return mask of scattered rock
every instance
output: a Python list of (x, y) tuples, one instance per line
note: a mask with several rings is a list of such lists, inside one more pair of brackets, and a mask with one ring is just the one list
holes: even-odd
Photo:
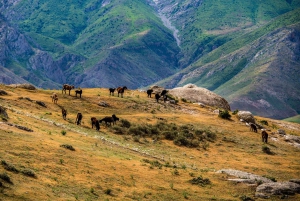
[(256, 191), (255, 196), (258, 197), (267, 198), (272, 195), (293, 195), (297, 193), (300, 193), (300, 185), (296, 183), (290, 182), (273, 182), (271, 183), (266, 183), (259, 185), (256, 189)]
[(30, 84), (24, 83), (26, 84), (12, 84), (7, 86), (17, 88), (22, 88), (30, 90), (36, 90), (36, 87), (31, 84)]
[(216, 172), (219, 173), (225, 173), (229, 175), (237, 177), (243, 179), (247, 179), (247, 183), (248, 181), (249, 183), (251, 179), (252, 180), (251, 182), (256, 183), (258, 182), (267, 183), (273, 183), (273, 181), (267, 178), (257, 175), (250, 173), (237, 170), (231, 169), (222, 169)]
[(251, 112), (247, 111), (239, 111), (237, 114), (239, 119), (241, 119), (249, 123), (251, 123), (255, 124), (255, 120), (254, 117)]
[(291, 182), (296, 183), (300, 185), (300, 179), (290, 179), (289, 182)]
[(103, 101), (102, 101), (97, 104), (100, 106), (105, 107), (109, 107), (111, 106), (107, 103)]
[(286, 134), (285, 130), (281, 129), (279, 129), (278, 128), (277, 133), (281, 135), (286, 135)]
[(45, 103), (41, 101), (36, 101), (37, 104), (43, 107), (47, 107)]
[(6, 123), (7, 125), (16, 127), (16, 128), (30, 132), (33, 132), (33, 130), (26, 127), (15, 124), (10, 123)]
[(182, 87), (179, 87), (169, 90), (169, 94), (175, 97), (182, 98), (183, 98), (192, 102), (201, 102), (202, 104), (216, 107), (221, 108), (225, 110), (230, 110), (230, 106), (228, 102), (222, 97), (204, 88), (196, 86), (197, 85), (192, 84), (188, 84)]
[(0, 90), (0, 95), (8, 95), (8, 93), (6, 91), (2, 90)]

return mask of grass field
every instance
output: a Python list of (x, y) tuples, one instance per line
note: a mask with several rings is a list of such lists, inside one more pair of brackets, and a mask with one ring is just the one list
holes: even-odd
[[(0, 163), (0, 200), (144, 200), (240, 200), (246, 197), (254, 198), (255, 186), (227, 181), (230, 176), (216, 173), (216, 171), (225, 168), (231, 168), (273, 178), (279, 181), (286, 181), (293, 178), (299, 178), (300, 172), (299, 150), (281, 140), (275, 141), (270, 140), (268, 145), (262, 144), (260, 134), (252, 132), (232, 114), (231, 120), (223, 120), (213, 113), (214, 108), (208, 107), (201, 108), (196, 104), (181, 101), (176, 105), (161, 102), (157, 104), (154, 98), (148, 98), (145, 92), (129, 90), (125, 92), (124, 98), (109, 95), (108, 89), (103, 88), (83, 89), (82, 99), (74, 96), (74, 91), (71, 91), (71, 96), (62, 94), (60, 90), (28, 90), (0, 85), (0, 90), (6, 91), (8, 95), (0, 96), (0, 105), (6, 108), (9, 118), (0, 117)], [(174, 141), (163, 138), (160, 129), (168, 129), (167, 126), (175, 128), (180, 132), (185, 128), (189, 133), (201, 130), (209, 131), (214, 138), (205, 138), (196, 147), (177, 146)], [(258, 121), (264, 120), (268, 122), (270, 132), (270, 138), (275, 136), (277, 129), (282, 128), (289, 134), (300, 136), (300, 128), (298, 124), (257, 117)], [(101, 123), (100, 133), (91, 127), (90, 118), (94, 116), (99, 119), (116, 114), (120, 119), (116, 126), (107, 127)], [(157, 135), (147, 135), (146, 131), (133, 136), (134, 128), (156, 129)], [(193, 185), (188, 181), (199, 177), (209, 180), (208, 184), (198, 185)], [(81, 125), (75, 125), (75, 119), (78, 112), (83, 113), (83, 120)], [(58, 96), (58, 104), (52, 103), (50, 97), (54, 91)], [(66, 108), (68, 112), (67, 119), (63, 120), (61, 113), (61, 107)], [(262, 146), (268, 146), (274, 154), (268, 155), (262, 151)], [(131, 123), (131, 128), (127, 130), (121, 127), (121, 123), (126, 121)], [(32, 133), (7, 124), (18, 125), (34, 130)], [(299, 194), (287, 198), (291, 200), (300, 199)], [(98, 106), (99, 101), (107, 103), (109, 107)], [(39, 106), (35, 101), (41, 101), (45, 103), (46, 107)], [(116, 134), (116, 129), (123, 129), (122, 133)], [(275, 197), (271, 200), (280, 200), (280, 197)], [(69, 147), (75, 148), (73, 152)]]

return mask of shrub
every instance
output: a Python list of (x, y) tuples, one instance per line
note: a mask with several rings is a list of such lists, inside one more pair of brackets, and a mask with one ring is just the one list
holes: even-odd
[(129, 133), (133, 135), (142, 135), (142, 130), (141, 132), (140, 127), (133, 127), (129, 128)]
[(189, 144), (189, 142), (187, 138), (182, 135), (177, 136), (174, 140), (174, 144), (180, 146), (188, 146)]
[(233, 111), (232, 114), (235, 115), (240, 111), (237, 109)]
[(60, 145), (60, 147), (63, 147), (72, 151), (76, 151), (75, 150), (72, 145), (65, 144), (61, 144), (63, 145)]
[(104, 194), (111, 195), (111, 191), (113, 191), (111, 189), (107, 189), (103, 192), (106, 193)]
[(176, 138), (177, 134), (177, 132), (171, 131), (165, 131), (161, 134), (166, 138), (164, 139), (170, 140), (174, 140)]
[(228, 111), (229, 110), (221, 110), (219, 113), (219, 117), (223, 118), (224, 119), (230, 119), (231, 117), (231, 116)]
[(122, 134), (120, 135), (125, 134), (126, 134), (126, 131), (123, 127), (117, 126), (116, 125), (111, 128), (111, 129), (113, 133), (118, 134)]
[(27, 176), (32, 177), (36, 177), (36, 175), (34, 171), (30, 169), (25, 169), (21, 171), (21, 173)]
[(4, 160), (2, 160), (1, 163), (2, 165), (6, 170), (18, 173), (20, 171), (18, 169), (14, 167), (14, 165), (8, 163)]
[(271, 176), (266, 175), (262, 176), (265, 177), (269, 179), (274, 182), (277, 182), (276, 178), (275, 178)]
[(66, 135), (66, 131), (64, 130), (62, 130), (61, 133), (62, 135)]
[(181, 98), (182, 103), (183, 102), (187, 102), (188, 101), (184, 98)]
[(263, 125), (269, 126), (268, 125), (268, 121), (266, 120), (262, 120), (259, 122)]
[(244, 195), (239, 198), (243, 201), (254, 201), (254, 199), (252, 199), (252, 198), (245, 195)]
[(9, 183), (12, 183), (9, 176), (8, 177), (7, 173), (3, 172), (5, 173), (1, 173), (0, 176), (1, 179)]
[(131, 127), (131, 123), (127, 120), (125, 119), (121, 119), (120, 124), (121, 122), (121, 127), (130, 128)]
[(200, 175), (199, 177), (191, 179), (192, 180), (189, 180), (190, 183), (195, 185), (204, 186), (211, 184), (211, 182), (208, 178), (204, 178)]
[(272, 153), (269, 147), (265, 145), (263, 147), (262, 145), (262, 150), (264, 153), (271, 154)]

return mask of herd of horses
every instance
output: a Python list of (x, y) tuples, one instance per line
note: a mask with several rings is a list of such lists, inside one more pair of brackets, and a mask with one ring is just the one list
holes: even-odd
[[(267, 143), (268, 141), (268, 133), (263, 129), (261, 134), (262, 134), (261, 138), (262, 136), (262, 142)], [(250, 125), (250, 131), (252, 131), (256, 133), (258, 132), (257, 126), (253, 123), (248, 124)]]
[[(114, 113), (111, 117), (107, 116), (99, 120), (98, 121), (96, 117), (91, 117), (92, 130), (95, 127), (98, 132), (100, 129), (100, 123), (105, 122), (105, 125), (108, 126), (114, 125), (119, 119)], [(121, 93), (121, 98), (123, 98), (124, 91), (128, 89), (126, 86), (122, 86), (124, 87), (113, 88), (109, 88), (109, 94), (113, 96), (114, 96), (114, 92), (117, 91), (118, 95), (119, 98)], [(165, 103), (167, 99), (167, 95), (168, 91), (164, 89), (160, 93), (156, 92), (155, 95), (156, 102), (159, 102), (160, 96), (161, 98), (162, 96)], [(73, 85), (64, 84), (62, 89), (62, 93), (67, 91), (68, 89), (70, 96), (70, 91), (75, 88)], [(268, 134), (263, 128), (262, 130), (262, 142), (267, 143), (268, 141)], [(77, 125), (81, 125), (81, 122), (83, 117), (82, 113), (78, 113), (75, 122)], [(257, 133), (258, 131), (257, 127), (254, 123), (250, 123), (249, 125), (250, 127), (250, 131)], [(51, 97), (53, 102), (57, 104), (58, 98), (57, 94), (53, 93)], [(154, 91), (153, 89), (149, 89), (146, 91), (148, 99), (149, 97), (150, 99)], [(62, 116), (65, 121), (66, 119), (67, 113), (66, 109), (62, 108)], [(82, 88), (81, 90), (80, 88), (75, 90), (76, 98), (78, 93), (79, 94), (81, 99), (82, 92)]]

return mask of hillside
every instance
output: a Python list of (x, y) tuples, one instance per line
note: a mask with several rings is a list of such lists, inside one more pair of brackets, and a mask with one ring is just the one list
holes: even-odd
[[(146, 93), (135, 90), (126, 91), (123, 98), (110, 96), (107, 88), (83, 88), (82, 98), (75, 97), (73, 89), (70, 95), (61, 94), (61, 90), (28, 90), (0, 85), (0, 89), (8, 94), (0, 96), (0, 106), (5, 107), (9, 118), (1, 116), (0, 123), (0, 137), (1, 141), (0, 154), (0, 200), (185, 200), (236, 200), (254, 198), (255, 189), (260, 183), (251, 186), (226, 180), (234, 177), (215, 172), (221, 169), (229, 168), (252, 173), (274, 179), (279, 182), (299, 178), (299, 149), (286, 142), (277, 133), (277, 129), (284, 129), (287, 134), (300, 136), (300, 125), (256, 116), (258, 122), (268, 122), (269, 144), (263, 144), (259, 133), (250, 132), (248, 127), (232, 114), (231, 120), (220, 119), (214, 112), (215, 108), (179, 101), (177, 105), (162, 102), (156, 103), (155, 98), (147, 98)], [(90, 119), (93, 115), (99, 119), (114, 114), (121, 119), (115, 126), (106, 126), (102, 124), (99, 132), (91, 128)], [(171, 140), (171, 136), (191, 136), (197, 133), (201, 134), (193, 140), (183, 138)], [(74, 124), (77, 112), (83, 113), (82, 125)], [(286, 200), (300, 200), (300, 194), (285, 196)], [(61, 106), (68, 110), (67, 120), (63, 120), (61, 113)], [(54, 104), (50, 97), (54, 91), (58, 96), (58, 104)], [(198, 177), (199, 185), (192, 185), (189, 181)], [(263, 147), (268, 147), (272, 154), (263, 153)], [(282, 196), (273, 196), (271, 200), (280, 200)], [(42, 101), (46, 107), (39, 105), (35, 101)], [(98, 103), (107, 103), (108, 107), (99, 106)], [(191, 143), (189, 147), (184, 146), (187, 142)], [(24, 127), (33, 131), (24, 131)], [(170, 128), (177, 132), (172, 134)], [(67, 149), (73, 147), (74, 151)], [(180, 147), (178, 142), (182, 142)]]
[(300, 10), (298, 9), (280, 17), (260, 28), (234, 39), (203, 57), (193, 64), (171, 77), (158, 83), (160, 85), (166, 85), (171, 88), (175, 85), (184, 85), (188, 83), (194, 83), (209, 89), (226, 98), (230, 104), (233, 110), (237, 109), (242, 110), (249, 110), (255, 114), (278, 119), (282, 119), (299, 114), (300, 110), (299, 105), (300, 93), (298, 85), (299, 69), (299, 53), (300, 37), (299, 33), (300, 26), (299, 22), (300, 18)]

